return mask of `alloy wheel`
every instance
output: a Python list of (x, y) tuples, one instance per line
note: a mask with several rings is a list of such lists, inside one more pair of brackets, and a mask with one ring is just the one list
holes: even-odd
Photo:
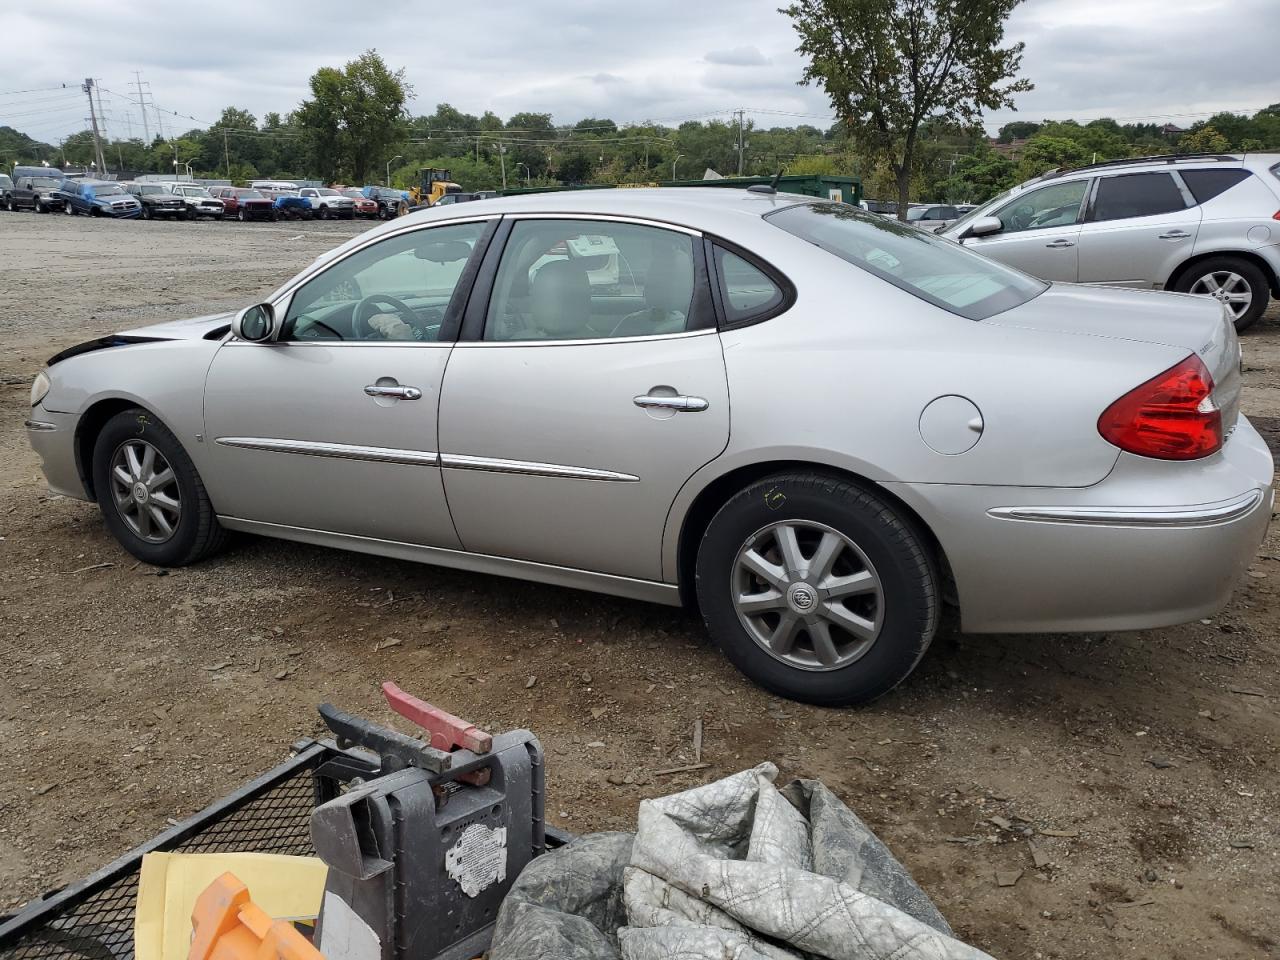
[(865, 552), (847, 536), (826, 525), (810, 521), (788, 520), (768, 525), (751, 536), (737, 553), (731, 576), (732, 601), (741, 624), (754, 641), (775, 658), (801, 670), (824, 671), (842, 668), (864, 656), (876, 642), (883, 624), (884, 596), (881, 581)]
[(1220, 270), (1202, 276), (1188, 289), (1191, 294), (1209, 295), (1228, 306), (1233, 316), (1237, 320), (1247, 312), (1253, 300), (1253, 290), (1247, 279), (1240, 274), (1227, 270)]
[(110, 466), (110, 477), (112, 500), (120, 516), (135, 535), (149, 543), (164, 543), (174, 535), (181, 517), (181, 497), (175, 472), (159, 450), (146, 440), (132, 439), (119, 445), (113, 454)]

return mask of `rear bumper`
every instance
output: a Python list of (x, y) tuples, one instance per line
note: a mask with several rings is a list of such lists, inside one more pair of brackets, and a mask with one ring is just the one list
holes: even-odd
[(78, 420), (77, 415), (51, 412), (38, 405), (30, 413), (24, 424), (31, 446), (41, 460), (41, 469), (52, 493), (76, 499), (86, 500), (90, 499), (80, 474), (75, 451), (75, 431)]
[(1263, 440), (1243, 417), (1222, 454), (1194, 464), (1162, 462), (1122, 455), (1110, 477), (1091, 487), (1081, 489), (893, 484), (885, 485), (920, 513), (939, 539), (955, 577), (963, 629), (968, 632), (1076, 632), (1139, 629), (1170, 625), (1211, 615), (1223, 607), (1266, 532), (1274, 504), (1272, 458)]

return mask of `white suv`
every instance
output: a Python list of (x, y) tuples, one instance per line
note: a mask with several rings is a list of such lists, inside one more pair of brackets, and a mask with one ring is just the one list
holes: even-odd
[(1232, 311), (1238, 331), (1248, 327), (1263, 313), (1272, 294), (1280, 298), (1280, 154), (1154, 157), (1101, 163), (1033, 179), (980, 206), (939, 233), (1045, 280), (1169, 290), (1215, 296)]
[(327, 188), (304, 187), (299, 190), (300, 195), (310, 202), (314, 215), (322, 219), (327, 219), (331, 217), (354, 218), (355, 204), (354, 200), (335, 189)]

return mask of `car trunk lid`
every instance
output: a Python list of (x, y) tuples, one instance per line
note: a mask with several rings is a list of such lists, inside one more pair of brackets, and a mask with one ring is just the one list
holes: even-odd
[(1238, 420), (1241, 389), (1241, 351), (1230, 312), (1211, 297), (1117, 288), (1098, 288), (1073, 284), (1054, 284), (1038, 298), (980, 322), (1005, 327), (1143, 342), (1181, 348), (1198, 355), (1214, 379), (1213, 399), (1222, 411), (1223, 434), (1229, 437)]

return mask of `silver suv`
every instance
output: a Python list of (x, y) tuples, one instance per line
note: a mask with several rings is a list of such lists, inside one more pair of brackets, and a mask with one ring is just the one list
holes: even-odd
[(1051, 172), (1015, 187), (964, 216), (939, 234), (1046, 280), (1169, 290), (1215, 296), (1232, 311), (1238, 331), (1250, 326), (1264, 311), (1271, 295), (1280, 296), (1280, 154), (1165, 156), (1100, 163), (1065, 172)]

